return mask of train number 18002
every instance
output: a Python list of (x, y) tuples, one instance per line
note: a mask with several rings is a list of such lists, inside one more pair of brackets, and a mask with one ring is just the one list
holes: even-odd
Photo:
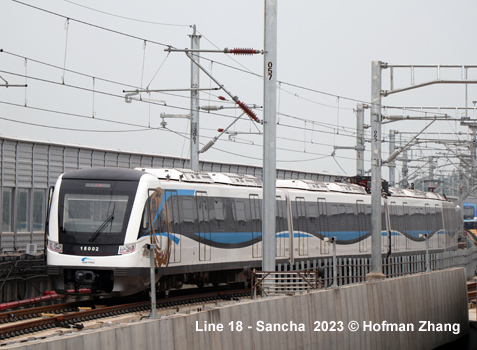
[(94, 252), (98, 252), (99, 251), (99, 247), (97, 246), (81, 246), (80, 249), (82, 251)]

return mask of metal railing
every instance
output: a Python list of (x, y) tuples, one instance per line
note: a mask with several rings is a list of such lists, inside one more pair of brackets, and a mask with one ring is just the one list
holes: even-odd
[(252, 295), (254, 299), (258, 291), (264, 296), (287, 295), (292, 295), (300, 293), (309, 292), (317, 289), (321, 287), (317, 271), (299, 271), (279, 272), (255, 271), (254, 269), (252, 277)]
[[(314, 289), (332, 287), (333, 285), (340, 286), (366, 281), (366, 276), (370, 268), (371, 260), (370, 256), (362, 257), (336, 257), (336, 265), (332, 264), (334, 259), (330, 256), (317, 259), (302, 261), (293, 264), (279, 264), (276, 272), (254, 272), (252, 287), (253, 294), (259, 291), (264, 295), (282, 295), (308, 292)], [(464, 267), (468, 278), (475, 276), (477, 265), (477, 247), (473, 246), (464, 250), (455, 250), (429, 254), (429, 263), (430, 271), (440, 270), (455, 267)], [(383, 272), (388, 279), (426, 272), (426, 256), (424, 252), (411, 255), (397, 255), (383, 258)], [(316, 280), (307, 278), (313, 276)]]

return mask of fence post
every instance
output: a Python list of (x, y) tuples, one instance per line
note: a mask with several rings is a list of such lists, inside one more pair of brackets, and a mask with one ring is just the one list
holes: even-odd
[(333, 244), (333, 282), (332, 287), (337, 287), (337, 262), (336, 249), (336, 245), (337, 237), (325, 237), (324, 240), (329, 243), (332, 244)]
[(146, 245), (148, 246), (150, 253), (150, 275), (151, 285), (150, 283), (151, 289), (151, 312), (149, 318), (153, 319), (158, 317), (156, 307), (156, 293), (155, 272), (155, 254), (156, 244), (150, 244)]

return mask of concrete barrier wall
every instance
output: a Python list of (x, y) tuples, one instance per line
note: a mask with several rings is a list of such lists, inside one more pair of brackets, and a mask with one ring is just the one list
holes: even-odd
[[(468, 334), (467, 287), (465, 269), (456, 268), (431, 273), (353, 285), (296, 296), (269, 298), (220, 307), (189, 315), (178, 315), (162, 319), (141, 321), (134, 324), (120, 325), (55, 337), (34, 342), (12, 345), (14, 349), (56, 350), (82, 350), (99, 349), (103, 350), (204, 349), (333, 349), (432, 349)], [(260, 324), (281, 324), (281, 330), (267, 331)], [(431, 331), (420, 330), (421, 322), (425, 322), (425, 330), (431, 325)], [(216, 326), (215, 331), (204, 331), (208, 325)], [(223, 331), (218, 330), (219, 325), (223, 325)], [(449, 329), (440, 330), (440, 325)], [(396, 326), (404, 329), (392, 330)]]

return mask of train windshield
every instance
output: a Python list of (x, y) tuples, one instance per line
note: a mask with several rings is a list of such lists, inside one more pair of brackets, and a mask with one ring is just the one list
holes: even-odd
[(137, 182), (131, 181), (108, 181), (96, 182), (89, 180), (64, 180), (61, 187), (58, 212), (60, 233), (60, 242), (69, 243), (94, 244), (123, 244), (125, 233), (137, 187)]
[(474, 214), (475, 208), (472, 206), (464, 206), (464, 220), (469, 220), (474, 219), (475, 213)]
[(104, 232), (121, 232), (127, 207), (128, 195), (121, 195), (81, 194), (73, 194), (66, 194), (64, 198), (63, 212), (63, 223), (62, 228), (67, 232), (101, 233)]

